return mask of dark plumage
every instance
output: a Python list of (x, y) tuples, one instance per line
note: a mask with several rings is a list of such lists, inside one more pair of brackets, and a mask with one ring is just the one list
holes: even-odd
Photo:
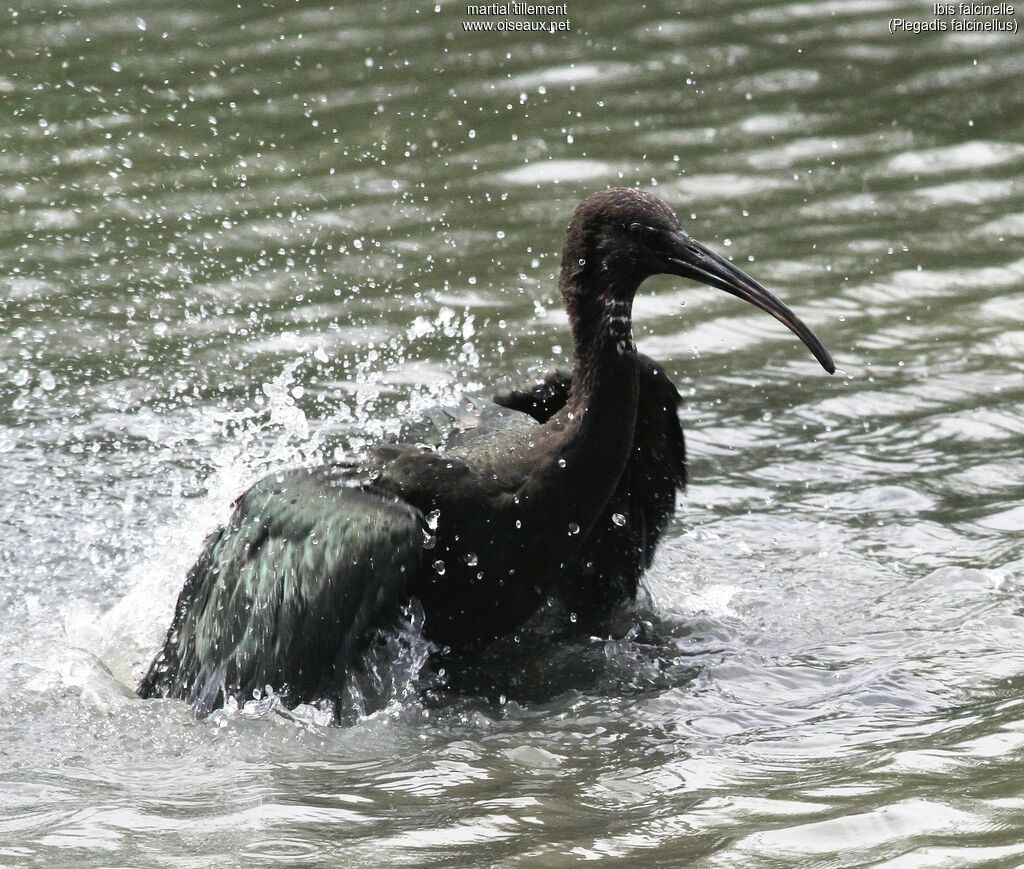
[(523, 625), (548, 595), (561, 594), (569, 608), (597, 620), (619, 600), (632, 598), (685, 480), (683, 436), (677, 418), (678, 393), (656, 363), (636, 353), (631, 334), (631, 304), (638, 286), (651, 275), (667, 272), (719, 287), (766, 310), (798, 334), (828, 371), (834, 367), (823, 345), (793, 313), (751, 278), (686, 235), (669, 206), (642, 191), (618, 188), (591, 196), (577, 208), (570, 223), (563, 252), (560, 287), (572, 328), (575, 362), (572, 375), (555, 371), (533, 386), (507, 393), (463, 418), (438, 411), (433, 424), (439, 448), (407, 443), (380, 445), (355, 462), (270, 475), (240, 497), (228, 525), (211, 536), (187, 579), (164, 645), (138, 690), (142, 695), (186, 698), (201, 715), (232, 697), (240, 701), (271, 684), (289, 704), (339, 696), (355, 658), (374, 629), (392, 624), (401, 604), (415, 596), (423, 606), (425, 635), (443, 647), (462, 649), (480, 646)]
[[(636, 420), (633, 443), (625, 469), (614, 492), (579, 555), (566, 566), (553, 592), (584, 628), (596, 628), (616, 604), (635, 599), (642, 572), (650, 565), (659, 539), (674, 512), (676, 493), (686, 487), (685, 442), (677, 413), (682, 400), (675, 386), (654, 360), (637, 353), (639, 381)], [(536, 382), (495, 394), (492, 399), (466, 398), (459, 406), (434, 408), (423, 421), (408, 426), (401, 432), (401, 440), (428, 443), (442, 450), (468, 443), (522, 422), (518, 415), (523, 413), (542, 425), (564, 407), (571, 393), (572, 373), (554, 368)]]

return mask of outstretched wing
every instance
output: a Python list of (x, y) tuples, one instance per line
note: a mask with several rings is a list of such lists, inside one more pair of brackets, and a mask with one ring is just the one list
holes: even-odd
[(528, 384), (495, 394), (492, 400), (499, 406), (529, 415), (539, 423), (544, 423), (565, 406), (568, 399), (572, 383), (572, 373), (552, 367), (543, 377)]
[(396, 437), (397, 443), (423, 443), (441, 450), (447, 450), (473, 445), (478, 448), (488, 439), (501, 437), (501, 433), (511, 429), (520, 429), (545, 422), (566, 404), (571, 385), (572, 375), (560, 369), (551, 369), (544, 377), (518, 387), (498, 392), (489, 398), (479, 395), (464, 396), (456, 403), (435, 406), (425, 411), (419, 418), (406, 422)]
[(479, 449), (489, 440), (501, 440), (504, 432), (537, 424), (525, 413), (519, 412), (520, 408), (515, 408), (478, 397), (465, 397), (457, 404), (436, 406), (426, 411), (421, 418), (408, 423), (399, 432), (398, 439), (399, 443), (419, 443), (428, 444), (438, 449), (447, 450), (473, 445)]
[(263, 478), (240, 498), (228, 523), (206, 541), (204, 550), (186, 579), (165, 644), (140, 686), (139, 695), (185, 698), (201, 716), (231, 697), (243, 701), (270, 684), (290, 705), (339, 695), (349, 667), (372, 629), (391, 620), (423, 558), (423, 517), (418, 511), (392, 496), (375, 491), (348, 466), (293, 470)]

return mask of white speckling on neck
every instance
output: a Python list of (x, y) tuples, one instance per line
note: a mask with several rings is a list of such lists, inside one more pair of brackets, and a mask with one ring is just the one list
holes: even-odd
[(605, 320), (608, 331), (611, 336), (617, 339), (620, 345), (626, 342), (632, 346), (631, 329), (631, 307), (629, 301), (615, 298), (607, 300)]

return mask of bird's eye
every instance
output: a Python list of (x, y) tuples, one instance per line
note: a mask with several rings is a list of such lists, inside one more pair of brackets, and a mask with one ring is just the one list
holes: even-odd
[(660, 230), (640, 223), (632, 223), (627, 226), (627, 230), (635, 239), (645, 242), (654, 242), (658, 240), (662, 234)]

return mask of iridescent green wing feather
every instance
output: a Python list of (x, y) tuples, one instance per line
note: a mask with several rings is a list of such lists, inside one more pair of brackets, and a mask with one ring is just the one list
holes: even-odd
[(228, 524), (209, 538), (180, 595), (174, 620), (162, 649), (139, 689), (140, 695), (186, 698), (201, 715), (222, 704), (228, 696), (244, 701), (269, 684), (290, 704), (337, 696), (343, 687), (346, 673), (373, 628), (390, 623), (405, 595), (405, 589), (423, 561), (423, 515), (391, 495), (375, 491), (369, 479), (361, 479), (351, 467), (339, 466), (311, 470), (298, 469), (264, 478), (241, 497)]

